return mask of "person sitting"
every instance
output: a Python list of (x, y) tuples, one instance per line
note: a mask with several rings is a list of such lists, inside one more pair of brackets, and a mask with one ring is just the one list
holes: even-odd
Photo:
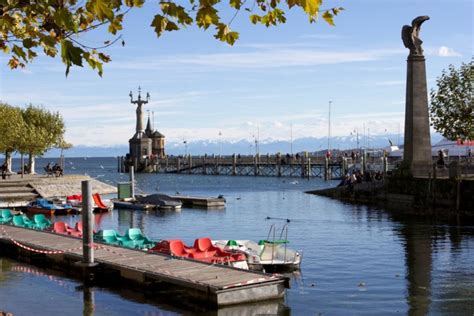
[(51, 175), (53, 175), (53, 170), (51, 166), (51, 163), (48, 163), (44, 168), (45, 171), (48, 176)]
[(57, 163), (53, 166), (52, 170), (55, 176), (58, 177), (62, 176), (63, 175), (63, 171), (59, 164)]

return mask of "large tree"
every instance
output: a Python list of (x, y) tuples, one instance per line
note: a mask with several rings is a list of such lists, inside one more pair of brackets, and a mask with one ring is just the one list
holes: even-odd
[(12, 153), (16, 151), (19, 143), (21, 142), (22, 131), (24, 124), (21, 113), (20, 109), (9, 105), (4, 103), (0, 103), (0, 152), (4, 153), (7, 166), (9, 171), (11, 171), (11, 157)]
[(30, 173), (35, 173), (35, 157), (43, 155), (48, 149), (58, 146), (62, 144), (65, 131), (64, 121), (59, 113), (51, 112), (43, 108), (30, 105), (22, 111), (23, 119), (26, 125), (23, 138), (24, 143), (22, 147), (26, 152), (21, 152), (29, 155), (29, 169)]
[[(0, 0), (0, 49), (10, 55), (9, 66), (12, 68), (23, 67), (35, 58), (41, 49), (46, 56), (55, 57), (59, 50), (63, 62), (66, 66), (66, 76), (72, 65), (82, 66), (84, 61), (102, 76), (102, 64), (111, 61), (110, 57), (101, 50), (120, 40), (125, 44), (119, 33), (126, 15), (131, 9), (142, 7), (146, 0), (88, 0), (84, 1), (72, 0)], [(219, 0), (188, 0), (182, 1), (170, 0), (168, 1), (158, 1), (157, 12), (150, 24), (159, 38), (164, 33), (178, 30), (194, 24), (205, 30), (211, 27), (215, 28), (214, 38), (232, 45), (238, 38), (240, 33), (231, 30), (231, 24), (239, 13), (247, 15), (251, 23), (273, 26), (286, 22), (286, 11), (297, 6), (306, 13), (311, 23), (316, 21), (320, 15), (327, 23), (334, 25), (333, 18), (342, 8), (322, 8), (323, 0), (255, 0), (248, 2), (244, 0), (231, 0), (227, 3), (223, 3)], [(80, 34), (102, 27), (106, 27), (111, 37), (98, 47), (91, 47), (81, 43)], [(232, 13), (227, 20), (220, 16), (221, 12)]]
[(431, 125), (446, 138), (452, 140), (474, 140), (474, 116), (473, 93), (473, 78), (472, 73), (474, 63), (463, 63), (458, 70), (451, 64), (447, 72), (445, 69), (437, 80), (437, 88), (431, 90), (431, 104), (430, 109)]

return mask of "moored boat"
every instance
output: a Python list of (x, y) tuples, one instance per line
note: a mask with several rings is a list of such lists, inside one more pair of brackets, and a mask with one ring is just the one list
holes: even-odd
[(176, 199), (164, 194), (150, 194), (152, 195), (136, 196), (136, 198), (137, 202), (145, 204), (150, 204), (155, 206), (155, 208), (162, 210), (180, 210), (182, 206), (182, 202), (180, 200)]
[(163, 240), (155, 245), (155, 246), (147, 251), (152, 252), (156, 252), (179, 257), (215, 264), (222, 264), (231, 266), (237, 268), (248, 270), (248, 267), (245, 255), (234, 251), (225, 251), (220, 248), (213, 246), (211, 239), (206, 237), (207, 238), (200, 238), (196, 239), (192, 247), (186, 246), (182, 240)]
[(73, 214), (77, 214), (77, 209), (73, 208), (73, 206), (67, 203), (60, 204), (56, 204), (52, 202), (42, 198), (38, 198), (30, 202), (26, 207), (26, 211), (31, 213), (38, 214), (49, 214), (60, 215)]
[[(236, 251), (246, 255), (248, 267), (252, 270), (256, 270), (268, 272), (283, 272), (299, 270), (302, 259), (302, 253), (288, 247), (289, 242), (287, 238), (288, 226), (284, 225), (279, 239), (275, 239), (275, 226), (272, 225), (268, 234), (267, 239), (257, 242), (250, 240), (215, 240), (212, 242), (214, 246), (226, 251)], [(283, 239), (283, 234), (287, 235)], [(273, 239), (269, 239), (272, 235)]]
[(150, 210), (155, 208), (155, 205), (149, 204), (141, 203), (134, 199), (130, 198), (127, 198), (123, 199), (110, 199), (113, 204), (114, 208), (119, 209), (123, 209), (142, 210)]

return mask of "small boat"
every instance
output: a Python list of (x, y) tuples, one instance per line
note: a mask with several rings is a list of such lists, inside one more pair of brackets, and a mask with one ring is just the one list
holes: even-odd
[[(220, 248), (225, 251), (237, 251), (246, 255), (248, 265), (250, 270), (255, 270), (269, 272), (284, 272), (298, 270), (300, 267), (302, 257), (301, 253), (288, 247), (289, 242), (287, 238), (288, 226), (284, 225), (279, 239), (275, 239), (275, 227), (273, 224), (270, 228), (267, 239), (257, 242), (250, 240), (216, 240), (212, 242), (214, 246)], [(283, 239), (283, 234), (287, 235)], [(269, 239), (271, 235), (273, 238)]]
[(61, 215), (72, 214), (76, 214), (79, 212), (71, 204), (65, 203), (57, 204), (42, 198), (38, 198), (30, 202), (26, 207), (27, 212), (38, 214), (48, 214)]
[(207, 237), (203, 238), (199, 238), (195, 240), (193, 247), (190, 247), (184, 244), (182, 240), (163, 240), (159, 242), (152, 248), (147, 251), (151, 252), (155, 252), (193, 260), (195, 260), (213, 264), (219, 264), (228, 265), (233, 267), (247, 270), (249, 269), (245, 255), (235, 251), (225, 251), (220, 248), (213, 246), (211, 239)]
[[(99, 193), (95, 193), (92, 195), (93, 201), (93, 212), (96, 213), (106, 212), (110, 211), (113, 207), (112, 203), (106, 204), (102, 199)], [(74, 207), (78, 208), (82, 208), (82, 195), (78, 194), (74, 194), (76, 195), (71, 195), (66, 197), (66, 203), (70, 204)]]
[(140, 196), (136, 196), (136, 198), (137, 202), (145, 204), (150, 204), (155, 205), (156, 208), (162, 210), (180, 210), (182, 206), (182, 202), (179, 199), (173, 198), (167, 195), (163, 194), (152, 194), (150, 195)]
[(155, 205), (151, 204), (146, 204), (138, 202), (136, 199), (129, 198), (126, 198), (122, 199), (111, 199), (112, 204), (113, 202), (113, 207), (117, 209), (123, 209), (142, 210), (150, 210), (155, 208)]

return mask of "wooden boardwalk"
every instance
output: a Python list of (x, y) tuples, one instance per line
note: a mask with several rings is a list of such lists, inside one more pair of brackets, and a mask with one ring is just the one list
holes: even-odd
[[(156, 281), (172, 284), (187, 292), (192, 297), (200, 299), (217, 306), (237, 304), (279, 298), (284, 296), (285, 289), (288, 285), (288, 279), (280, 276), (242, 270), (220, 265), (215, 265), (158, 254), (154, 254), (137, 250), (100, 244), (96, 244), (97, 248), (94, 252), (95, 262), (103, 267), (120, 273), (121, 277), (144, 285)], [(0, 225), (0, 243), (12, 245), (22, 248), (24, 252), (32, 252), (29, 248), (46, 252), (44, 255), (59, 264), (82, 260), (82, 239), (46, 232), (5, 225)]]
[(223, 197), (218, 198), (206, 197), (186, 196), (180, 195), (174, 195), (176, 196), (171, 196), (172, 198), (180, 200), (182, 202), (183, 206), (203, 208), (224, 208), (225, 206), (226, 201)]

